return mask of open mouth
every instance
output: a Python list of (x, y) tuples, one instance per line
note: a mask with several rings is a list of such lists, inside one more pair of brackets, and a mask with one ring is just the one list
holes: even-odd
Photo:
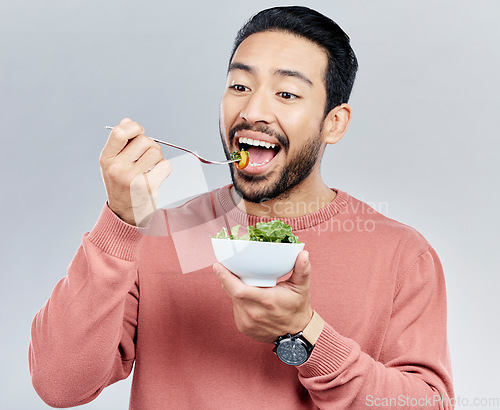
[(244, 150), (248, 151), (250, 161), (248, 167), (254, 168), (263, 166), (272, 161), (281, 149), (280, 145), (276, 143), (272, 143), (268, 141), (246, 137), (239, 137), (237, 141), (239, 151), (244, 149)]

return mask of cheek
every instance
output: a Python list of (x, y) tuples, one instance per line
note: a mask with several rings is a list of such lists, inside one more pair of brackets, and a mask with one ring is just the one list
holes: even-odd
[(239, 113), (237, 105), (228, 97), (224, 96), (221, 101), (220, 108), (220, 123), (221, 129), (226, 137), (227, 136), (231, 128), (235, 123), (239, 117)]
[(313, 110), (302, 110), (294, 112), (289, 112), (287, 116), (282, 116), (281, 125), (283, 130), (290, 140), (290, 147), (292, 150), (299, 149), (301, 145), (312, 137), (316, 137), (320, 130), (321, 119), (317, 116), (317, 108), (315, 113)]

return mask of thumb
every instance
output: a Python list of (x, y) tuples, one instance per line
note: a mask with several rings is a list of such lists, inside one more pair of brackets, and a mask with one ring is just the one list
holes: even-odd
[(120, 121), (120, 125), (128, 122), (132, 122), (132, 120), (130, 118), (126, 117), (124, 118)]
[(292, 283), (296, 286), (304, 286), (309, 287), (309, 279), (311, 270), (311, 266), (309, 260), (309, 251), (301, 251), (298, 256), (296, 260), (292, 274), (288, 280), (288, 282)]

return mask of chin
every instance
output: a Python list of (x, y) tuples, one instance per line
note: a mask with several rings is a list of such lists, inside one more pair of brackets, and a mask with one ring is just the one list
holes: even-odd
[(252, 176), (239, 174), (235, 175), (235, 171), (231, 171), (234, 188), (245, 201), (258, 204), (271, 200), (282, 200), (289, 197), (294, 188), (291, 186), (283, 186), (281, 179), (272, 180), (267, 176)]

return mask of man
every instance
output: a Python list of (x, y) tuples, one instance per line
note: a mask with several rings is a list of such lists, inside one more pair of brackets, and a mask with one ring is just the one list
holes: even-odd
[[(435, 251), (416, 231), (381, 215), (344, 192), (325, 186), (318, 167), (326, 145), (341, 140), (352, 117), (348, 103), (358, 65), (347, 36), (331, 19), (305, 7), (278, 7), (258, 13), (238, 33), (228, 67), (227, 86), (221, 102), (220, 128), (225, 154), (244, 147), (249, 149), (251, 165), (242, 170), (230, 167), (233, 184), (196, 198), (179, 208), (154, 212), (157, 190), (170, 171), (169, 163), (138, 123), (125, 119), (113, 129), (99, 159), (109, 199), (95, 227), (85, 237), (67, 273), (33, 321), (30, 349), (30, 368), (34, 387), (45, 401), (54, 406), (72, 406), (92, 401), (106, 386), (128, 376), (135, 362), (130, 408), (360, 408), (374, 406), (445, 408), (453, 394), (446, 334), (446, 298), (443, 272)], [(248, 225), (277, 218), (289, 224), (308, 249), (300, 253), (291, 274), (271, 289), (246, 286), (222, 265), (213, 262), (209, 239), (221, 226)], [(273, 345), (293, 353), (281, 360), (273, 352)]]

